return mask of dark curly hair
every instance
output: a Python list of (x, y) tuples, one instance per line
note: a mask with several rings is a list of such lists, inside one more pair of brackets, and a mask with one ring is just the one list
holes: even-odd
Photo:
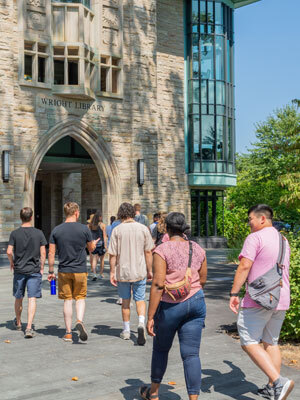
[(134, 218), (135, 216), (135, 212), (134, 207), (129, 203), (125, 202), (121, 204), (118, 210), (118, 212), (117, 216), (119, 220), (124, 220), (130, 218)]
[(170, 237), (177, 235), (182, 236), (188, 232), (190, 230), (190, 226), (186, 223), (184, 214), (177, 212), (172, 212), (167, 215), (167, 216), (165, 220), (166, 226), (167, 231)]

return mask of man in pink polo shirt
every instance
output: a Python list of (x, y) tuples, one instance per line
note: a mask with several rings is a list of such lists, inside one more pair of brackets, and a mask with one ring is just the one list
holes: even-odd
[[(268, 310), (260, 306), (251, 299), (247, 289), (245, 296), (240, 303), (239, 293), (246, 280), (250, 283), (257, 278), (273, 268), (277, 261), (279, 252), (279, 233), (272, 225), (273, 211), (268, 205), (260, 204), (250, 208), (248, 212), (248, 219), (251, 230), (245, 241), (239, 257), (240, 263), (236, 272), (232, 289), (230, 295), (230, 309), (239, 316), (237, 323), (242, 348), (250, 357), (253, 361), (269, 378), (268, 384), (258, 390), (258, 394), (267, 399), (286, 400), (294, 386), (294, 382), (280, 375), (281, 363), (281, 356), (278, 344), (281, 328), (290, 303), (289, 266), (290, 254), (290, 249), (287, 239), (285, 256), (283, 262), (284, 267), (282, 279), (283, 283), (281, 290), (279, 303), (276, 309)], [(263, 347), (258, 344), (263, 342)]]

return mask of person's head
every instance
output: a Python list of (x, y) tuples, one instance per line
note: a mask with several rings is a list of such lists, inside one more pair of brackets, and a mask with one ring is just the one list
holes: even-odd
[(66, 218), (75, 217), (77, 221), (78, 220), (80, 213), (79, 205), (77, 203), (73, 202), (68, 202), (64, 204), (64, 213)]
[(91, 219), (91, 221), (89, 225), (90, 229), (94, 230), (98, 229), (99, 223), (102, 222), (102, 215), (100, 211), (101, 210), (97, 210), (96, 212)]
[(140, 214), (141, 210), (141, 205), (137, 203), (132, 207), (134, 207), (135, 215), (138, 214)]
[(110, 224), (112, 225), (115, 220), (116, 220), (116, 217), (115, 216), (111, 216), (110, 219)]
[(165, 235), (166, 231), (167, 233), (165, 220), (168, 214), (167, 212), (162, 212), (161, 214), (160, 212), (160, 217), (158, 221), (157, 228), (158, 232), (160, 233), (164, 233)]
[(22, 223), (26, 223), (31, 222), (33, 214), (33, 212), (32, 208), (29, 207), (25, 207), (20, 210), (20, 218), (22, 222)]
[(125, 202), (121, 204), (118, 210), (118, 215), (117, 213), (118, 220), (125, 220), (131, 218), (133, 219), (135, 216), (135, 210), (133, 206), (129, 203)]
[(161, 214), (159, 213), (155, 213), (153, 216), (153, 222), (158, 222), (160, 218)]
[(186, 223), (184, 214), (177, 212), (172, 212), (167, 215), (167, 216), (165, 220), (167, 232), (169, 234), (170, 238), (173, 236), (177, 235), (182, 237), (184, 233), (190, 229), (189, 225), (187, 224)]
[(248, 222), (251, 229), (251, 232), (255, 232), (265, 227), (269, 227), (272, 226), (273, 212), (272, 208), (267, 205), (263, 204), (257, 204), (259, 205), (252, 206), (248, 211)]

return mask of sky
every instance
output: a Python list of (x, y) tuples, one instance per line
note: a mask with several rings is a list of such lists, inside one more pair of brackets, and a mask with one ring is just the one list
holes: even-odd
[(235, 10), (235, 74), (236, 134), (237, 140), (236, 149), (238, 153), (245, 153), (252, 147), (251, 143), (255, 142), (255, 124), (266, 120), (273, 111), (284, 106), (296, 98), (300, 99), (300, 0), (263, 0)]

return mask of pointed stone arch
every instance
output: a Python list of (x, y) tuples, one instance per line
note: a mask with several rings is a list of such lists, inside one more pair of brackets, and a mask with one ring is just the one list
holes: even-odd
[(24, 195), (24, 206), (29, 206), (34, 207), (34, 188), (37, 172), (43, 158), (49, 149), (59, 140), (66, 136), (70, 136), (80, 143), (91, 156), (97, 169), (102, 189), (102, 213), (105, 220), (108, 221), (110, 216), (115, 214), (120, 203), (120, 181), (117, 166), (105, 141), (86, 123), (79, 119), (73, 117), (65, 120), (59, 123), (52, 128), (41, 138), (33, 151), (31, 159), (29, 163), (25, 174)]

